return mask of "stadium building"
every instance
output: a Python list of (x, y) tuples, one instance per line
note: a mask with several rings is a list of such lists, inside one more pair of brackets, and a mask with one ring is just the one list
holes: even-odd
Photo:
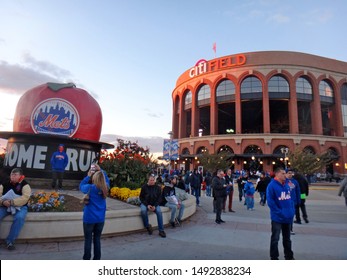
[(237, 170), (254, 168), (271, 172), (277, 165), (285, 166), (290, 165), (287, 158), (288, 153), (298, 147), (309, 150), (317, 154), (330, 151), (335, 161), (327, 168), (329, 172), (345, 173), (347, 166), (347, 62), (304, 53), (283, 51), (263, 51), (228, 55), (210, 60), (202, 59), (180, 76), (172, 93), (173, 107), (172, 138), (179, 141), (179, 157), (175, 162), (177, 168), (191, 169), (199, 165), (199, 155), (207, 151), (211, 154), (227, 151), (232, 158), (233, 167)]

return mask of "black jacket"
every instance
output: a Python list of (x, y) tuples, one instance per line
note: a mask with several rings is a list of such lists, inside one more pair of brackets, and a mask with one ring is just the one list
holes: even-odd
[(256, 189), (259, 192), (266, 192), (267, 187), (271, 180), (271, 178), (267, 176), (263, 177), (265, 178), (261, 178), (257, 184)]
[(220, 178), (217, 176), (215, 176), (212, 180), (212, 184), (213, 194), (215, 198), (220, 197), (226, 197), (227, 195), (226, 191), (226, 187), (224, 187), (225, 183), (225, 179), (224, 178)]
[(155, 206), (157, 206), (161, 204), (161, 187), (160, 187), (157, 185), (150, 186), (147, 184), (146, 184), (142, 186), (140, 194), (140, 202), (146, 206), (150, 205)]
[(176, 195), (175, 191), (175, 187), (167, 186), (165, 186), (162, 191), (161, 204), (159, 205), (164, 206), (167, 202), (165, 198), (165, 197), (169, 196)]
[(294, 173), (296, 174), (292, 177), (298, 181), (300, 188), (300, 193), (302, 194), (306, 194), (307, 197), (309, 194), (309, 184), (307, 180), (302, 174), (296, 173)]

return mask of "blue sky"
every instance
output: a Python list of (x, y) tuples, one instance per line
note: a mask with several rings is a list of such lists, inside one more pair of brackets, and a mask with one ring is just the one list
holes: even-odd
[(171, 129), (172, 107), (171, 95), (178, 77), (202, 58), (208, 60), (214, 58), (213, 43), (217, 45), (217, 57), (238, 53), (268, 50), (283, 50), (304, 52), (344, 61), (347, 61), (347, 39), (345, 35), (347, 4), (345, 0), (326, 1), (308, 0), (302, 1), (261, 0), (257, 1), (217, 0), (178, 0), (172, 1), (146, 0), (62, 0), (58, 1), (36, 0), (0, 0), (0, 91), (1, 105), (0, 114), (0, 131), (11, 131), (16, 104), (22, 93), (35, 86), (50, 81), (73, 82), (93, 95), (101, 106), (103, 113), (103, 134), (115, 134), (125, 136), (149, 137), (153, 136), (166, 137)]

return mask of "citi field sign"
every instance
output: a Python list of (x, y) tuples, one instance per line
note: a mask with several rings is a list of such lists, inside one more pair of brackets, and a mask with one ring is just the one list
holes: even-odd
[(208, 61), (204, 59), (199, 60), (189, 71), (189, 77), (192, 78), (199, 75), (210, 72), (219, 70), (224, 68), (228, 68), (240, 66), (245, 64), (246, 62), (246, 56), (242, 54), (237, 54), (239, 55), (235, 55), (224, 57), (210, 61)]

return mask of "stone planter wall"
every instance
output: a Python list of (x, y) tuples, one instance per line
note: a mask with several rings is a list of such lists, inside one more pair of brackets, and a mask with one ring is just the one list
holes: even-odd
[[(83, 233), (82, 212), (48, 212), (34, 213), (30, 212), (27, 216), (25, 224), (17, 240), (17, 241), (36, 240), (70, 240), (83, 239)], [(118, 235), (129, 232), (144, 230), (139, 208), (132, 208), (134, 209), (111, 210), (106, 212), (106, 220), (102, 235)], [(189, 195), (189, 198), (183, 202), (185, 206), (185, 210), (183, 220), (193, 215), (196, 211), (196, 204), (195, 197)], [(12, 223), (12, 217), (8, 216), (1, 222), (0, 229), (0, 239), (6, 238)], [(170, 219), (170, 209), (166, 207), (162, 207), (163, 217), (164, 224), (168, 224)], [(149, 213), (149, 221), (153, 227), (157, 227), (157, 221), (155, 213)]]

